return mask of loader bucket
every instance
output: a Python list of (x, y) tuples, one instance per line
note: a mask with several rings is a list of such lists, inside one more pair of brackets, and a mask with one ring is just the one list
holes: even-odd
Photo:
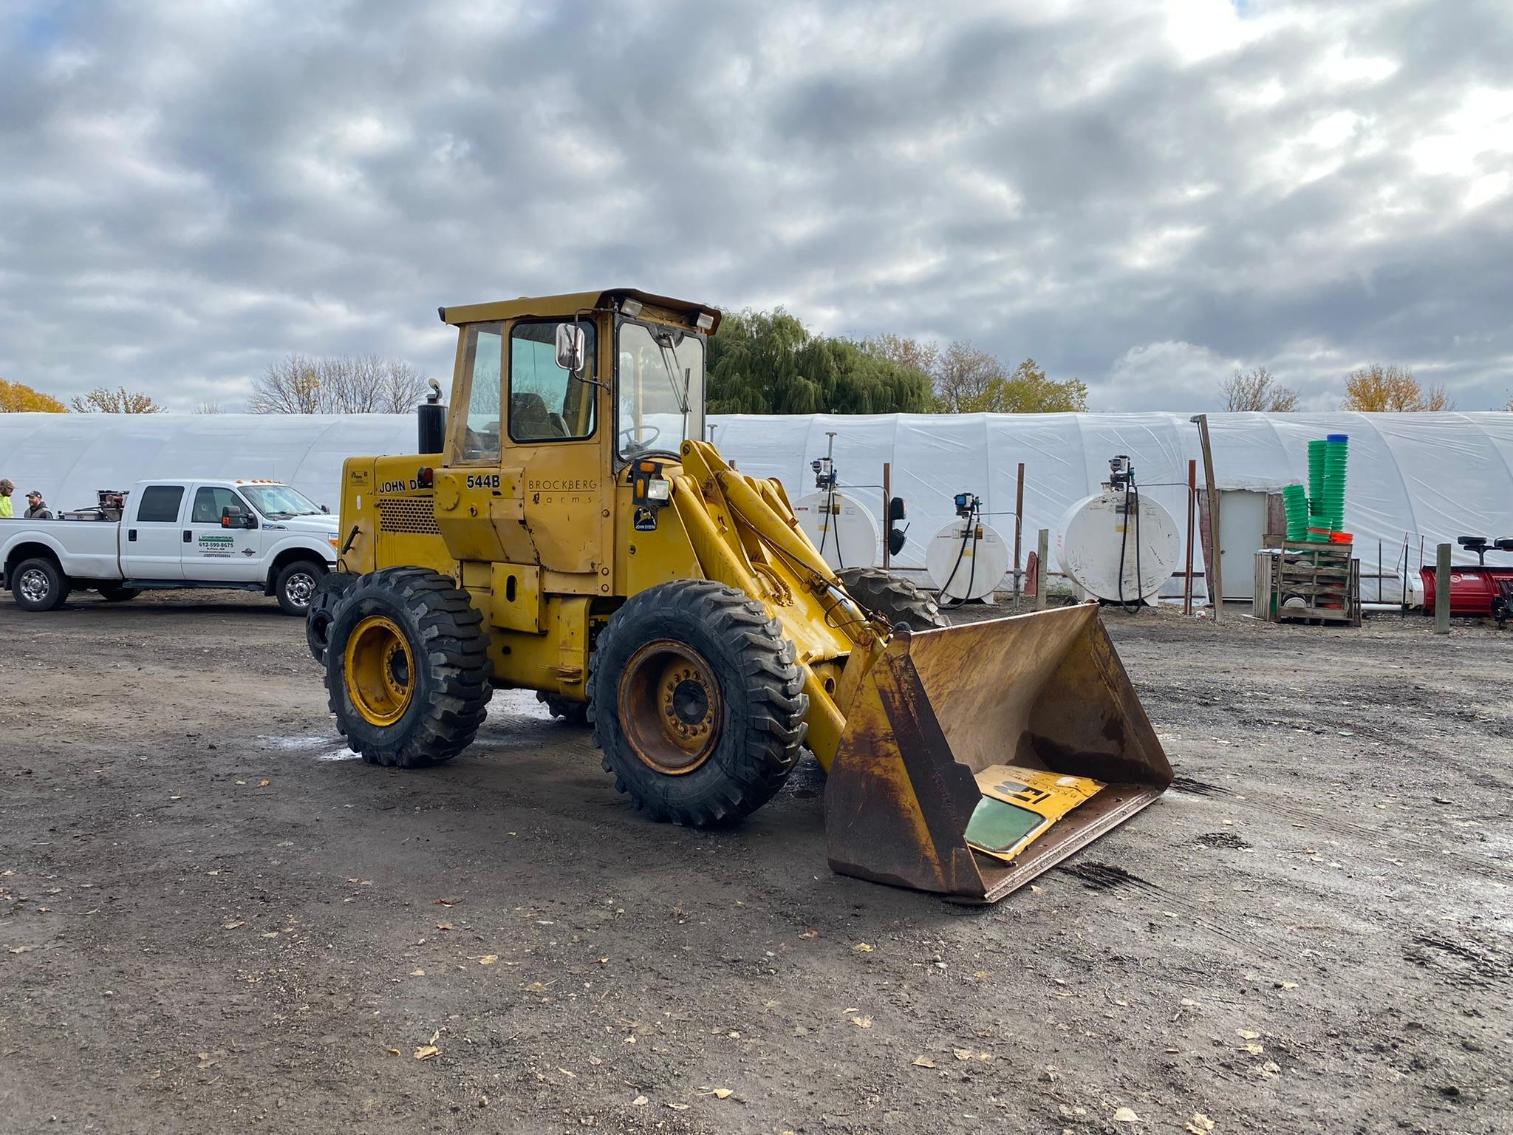
[(922, 632), (898, 629), (855, 696), (824, 792), (828, 857), (834, 871), (879, 882), (942, 893), (964, 902), (993, 903), (1153, 802), (1172, 781), (1170, 766), (1099, 617), (1097, 604), (1090, 604)]

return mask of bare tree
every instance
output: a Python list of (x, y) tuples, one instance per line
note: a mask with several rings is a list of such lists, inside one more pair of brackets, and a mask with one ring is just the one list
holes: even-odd
[(1225, 399), (1225, 410), (1235, 412), (1289, 412), (1297, 410), (1298, 396), (1293, 390), (1280, 384), (1265, 367), (1257, 367), (1249, 371), (1237, 371), (1220, 387)]
[(72, 398), (70, 404), (74, 412), (83, 413), (146, 414), (162, 412), (164, 408), (156, 404), (150, 395), (129, 391), (123, 386), (113, 390), (104, 387), (94, 389), (83, 395)]
[(204, 400), (197, 405), (194, 412), (199, 415), (216, 415), (222, 413), (221, 408), (219, 403), (212, 400)]
[(951, 343), (939, 356), (933, 376), (941, 410), (949, 413), (968, 412), (980, 409), (994, 383), (1005, 381), (1006, 376), (1001, 365), (995, 357), (965, 341), (959, 340)]
[(887, 333), (865, 341), (862, 345), (865, 350), (887, 360), (932, 377), (940, 357), (940, 349), (934, 341), (925, 342), (891, 333)]
[(248, 407), (252, 412), (265, 414), (364, 413), (401, 413), (410, 410), (426, 390), (425, 376), (405, 362), (381, 359), (376, 356), (321, 358), (292, 354), (270, 366), (265, 374), (256, 379)]

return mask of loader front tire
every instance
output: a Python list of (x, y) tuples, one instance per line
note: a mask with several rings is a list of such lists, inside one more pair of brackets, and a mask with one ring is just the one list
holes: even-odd
[(450, 578), (425, 568), (401, 567), (361, 575), (344, 594), (332, 615), (325, 652), (326, 680), (330, 708), (351, 749), (369, 763), (402, 768), (428, 767), (447, 761), (473, 741), (492, 693), (486, 636), (480, 615)]
[(807, 697), (793, 647), (762, 606), (737, 590), (711, 581), (687, 580), (663, 584), (632, 597), (615, 613), (598, 640), (591, 664), (589, 715), (605, 769), (614, 775), (616, 788), (655, 820), (708, 828), (740, 819), (766, 803), (782, 786), (798, 758), (806, 730)]
[(857, 567), (842, 569), (837, 574), (849, 595), (866, 609), (884, 617), (892, 625), (902, 622), (912, 630), (926, 630), (949, 626), (942, 614), (935, 599), (912, 582), (882, 569)]

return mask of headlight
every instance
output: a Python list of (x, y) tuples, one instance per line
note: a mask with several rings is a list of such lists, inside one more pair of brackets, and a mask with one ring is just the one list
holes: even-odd
[(664, 479), (657, 478), (648, 481), (646, 490), (647, 500), (666, 501), (670, 499), (670, 482)]

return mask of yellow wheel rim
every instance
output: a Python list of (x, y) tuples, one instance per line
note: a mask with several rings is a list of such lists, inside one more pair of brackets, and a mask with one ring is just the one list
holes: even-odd
[(721, 734), (722, 698), (712, 670), (700, 653), (685, 644), (671, 640), (657, 640), (642, 647), (627, 662), (618, 685), (619, 713), (623, 731), (635, 756), (653, 770), (666, 775), (685, 775), (702, 766), (713, 752)]
[(388, 726), (402, 718), (413, 700), (415, 680), (414, 659), (405, 634), (393, 620), (383, 615), (370, 615), (361, 620), (348, 638), (344, 651), (346, 691), (350, 702), (366, 722), (375, 726)]

